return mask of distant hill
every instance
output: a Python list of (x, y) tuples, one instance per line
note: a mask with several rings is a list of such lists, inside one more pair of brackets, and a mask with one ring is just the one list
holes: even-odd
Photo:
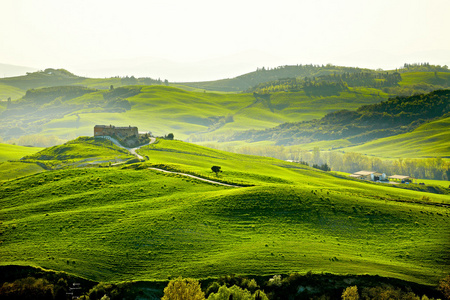
[[(236, 90), (247, 89), (245, 93), (227, 92), (207, 92), (199, 87), (176, 84), (182, 89), (170, 87), (169, 83), (149, 78), (119, 77), (101, 79), (80, 77), (64, 69), (49, 69), (21, 76), (0, 79), (0, 137), (6, 140), (19, 138), (32, 134), (49, 135), (64, 139), (92, 134), (93, 125), (113, 123), (118, 126), (134, 125), (158, 135), (174, 133), (176, 138), (195, 142), (214, 141), (223, 141), (241, 131), (268, 129), (287, 122), (292, 123), (319, 119), (327, 114), (343, 109), (354, 110), (363, 105), (374, 104), (398, 95), (409, 96), (450, 87), (450, 72), (444, 67), (421, 64), (406, 66), (395, 71), (382, 71), (334, 66), (315, 66), (311, 65), (285, 66), (268, 70), (263, 69), (224, 81)], [(213, 88), (221, 89), (221, 81), (216, 81)], [(395, 129), (395, 133), (405, 132)], [(17, 140), (16, 143), (27, 144)]]
[(374, 140), (358, 146), (345, 148), (345, 152), (358, 152), (379, 157), (398, 158), (424, 158), (433, 157), (450, 158), (450, 117), (445, 117), (422, 125), (410, 132), (389, 137)]
[(398, 97), (376, 104), (362, 106), (355, 111), (341, 110), (328, 114), (319, 120), (282, 124), (274, 128), (257, 131), (240, 132), (229, 138), (229, 140), (248, 140), (252, 141), (273, 140), (282, 145), (290, 145), (308, 143), (313, 141), (346, 139), (353, 143), (361, 143), (375, 139), (412, 131), (420, 125), (436, 118), (441, 118), (450, 112), (450, 90), (440, 90), (427, 94), (405, 97)]
[(261, 68), (256, 71), (245, 74), (229, 79), (224, 79), (215, 81), (180, 83), (187, 86), (209, 90), (232, 92), (240, 92), (245, 91), (261, 83), (277, 80), (284, 78), (311, 77), (316, 77), (324, 75), (329, 75), (335, 73), (352, 73), (364, 71), (371, 72), (376, 72), (368, 69), (364, 69), (347, 67), (341, 67), (330, 65), (323, 66), (315, 65), (288, 65), (270, 69)]
[[(364, 74), (372, 78), (374, 83), (371, 87), (381, 86), (377, 84), (380, 75), (392, 74), (397, 72), (401, 74), (415, 72), (415, 73), (432, 72), (440, 72), (446, 73), (450, 71), (446, 66), (443, 67), (425, 63), (421, 64), (406, 64), (400, 69), (388, 71), (349, 67), (335, 66), (330, 64), (326, 65), (288, 65), (270, 69), (261, 68), (256, 71), (241, 75), (234, 78), (213, 81), (197, 82), (191, 82), (179, 83), (186, 86), (208, 90), (231, 92), (254, 91), (259, 84), (286, 80), (300, 79), (309, 78), (316, 82), (316, 78), (339, 75), (344, 76), (343, 80), (346, 81), (355, 74)], [(443, 81), (435, 81), (432, 83), (438, 85), (443, 84), (448, 87), (449, 83), (448, 77)], [(358, 78), (358, 76), (353, 76), (353, 78)], [(418, 83), (422, 83), (419, 78)], [(387, 76), (382, 80), (386, 80)], [(365, 86), (369, 86), (366, 82)]]
[(134, 125), (158, 135), (163, 135), (173, 132), (177, 139), (189, 139), (196, 141), (222, 139), (236, 131), (270, 128), (282, 123), (319, 118), (330, 112), (338, 110), (344, 106), (354, 110), (363, 104), (377, 103), (388, 98), (386, 94), (379, 94), (367, 89), (353, 89), (325, 97), (309, 97), (304, 91), (289, 93), (276, 93), (268, 97), (255, 94), (234, 94), (191, 92), (171, 87), (153, 85), (155, 86), (128, 86), (102, 90), (79, 86), (62, 86), (28, 90), (23, 98), (6, 104), (0, 114), (0, 135), (4, 140), (32, 134), (56, 135), (63, 138), (69, 135), (92, 135), (93, 126), (100, 124), (112, 124), (118, 126)]
[(119, 87), (138, 84), (143, 85), (162, 84), (165, 82), (146, 77), (140, 78), (136, 78), (133, 76), (105, 78), (89, 78), (78, 76), (64, 69), (56, 69), (48, 68), (43, 71), (39, 71), (28, 73), (25, 75), (12, 77), (0, 78), (0, 100), (10, 98), (13, 100), (17, 99), (24, 95), (27, 90), (31, 89), (64, 86), (80, 86), (98, 89), (109, 89), (112, 87)]

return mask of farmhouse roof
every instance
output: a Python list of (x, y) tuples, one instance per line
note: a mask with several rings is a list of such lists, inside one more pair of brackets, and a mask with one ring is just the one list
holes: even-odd
[(367, 176), (372, 174), (377, 175), (381, 175), (383, 174), (375, 171), (367, 171), (361, 170), (363, 171), (359, 171), (352, 174), (352, 175)]
[(131, 125), (123, 127), (119, 127), (112, 125), (95, 125), (94, 128), (109, 128), (122, 129), (137, 128), (136, 126), (131, 126)]
[(388, 176), (389, 179), (396, 179), (401, 180), (410, 179), (414, 179), (414, 178), (409, 176), (403, 175), (391, 175), (393, 176)]
[(360, 178), (364, 176), (362, 175), (356, 174), (352, 174), (348, 176), (355, 178)]

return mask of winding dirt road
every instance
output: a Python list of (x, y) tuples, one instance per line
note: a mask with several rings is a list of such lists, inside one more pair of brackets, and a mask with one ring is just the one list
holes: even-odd
[(107, 139), (114, 143), (115, 145), (119, 147), (127, 150), (133, 155), (140, 159), (145, 159), (135, 151), (144, 146), (146, 146), (152, 144), (156, 141), (156, 138), (152, 137), (150, 138), (150, 142), (146, 144), (137, 147), (131, 148), (130, 148), (123, 146), (115, 139), (109, 136), (98, 136), (98, 137)]
[(167, 173), (175, 174), (193, 178), (199, 180), (206, 182), (215, 184), (223, 186), (232, 187), (243, 187), (243, 186), (228, 184), (220, 182), (207, 179), (193, 175), (190, 174), (177, 172), (169, 171), (166, 170), (153, 167), (148, 168), (150, 169)]
[[(162, 172), (180, 175), (193, 178), (199, 180), (206, 182), (223, 186), (232, 187), (245, 187), (243, 186), (228, 184), (217, 181), (207, 179), (193, 175), (185, 173), (175, 172), (157, 168), (153, 167), (148, 168), (150, 169)], [(149, 143), (137, 147), (131, 148), (125, 147), (120, 144), (117, 140), (109, 136), (99, 136), (99, 137), (107, 139), (111, 141), (116, 145), (119, 147), (127, 150), (133, 155), (140, 159), (145, 159), (135, 151), (139, 149), (139, 148), (152, 144), (156, 141), (156, 138), (152, 137)]]

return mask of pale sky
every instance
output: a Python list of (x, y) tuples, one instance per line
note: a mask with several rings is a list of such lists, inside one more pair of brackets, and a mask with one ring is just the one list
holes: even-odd
[(223, 1), (203, 0), (129, 0), (125, 1), (101, 0), (0, 0), (0, 63), (40, 68), (64, 68), (79, 75), (108, 77), (118, 75), (129, 75), (167, 78), (171, 81), (216, 79), (236, 76), (263, 66), (270, 67), (287, 64), (332, 64), (386, 69), (400, 67), (403, 63), (428, 62), (435, 64), (450, 65), (450, 0), (278, 0), (274, 1), (232, 0)]

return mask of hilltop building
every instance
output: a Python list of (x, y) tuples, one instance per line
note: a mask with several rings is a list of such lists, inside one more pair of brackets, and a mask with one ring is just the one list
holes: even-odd
[(364, 180), (375, 181), (385, 181), (387, 178), (385, 173), (381, 173), (373, 171), (359, 171), (348, 176), (355, 178)]
[(115, 136), (121, 139), (132, 138), (139, 138), (139, 135), (138, 128), (129, 126), (127, 127), (118, 127), (111, 125), (95, 125), (94, 130), (94, 137), (103, 136)]

